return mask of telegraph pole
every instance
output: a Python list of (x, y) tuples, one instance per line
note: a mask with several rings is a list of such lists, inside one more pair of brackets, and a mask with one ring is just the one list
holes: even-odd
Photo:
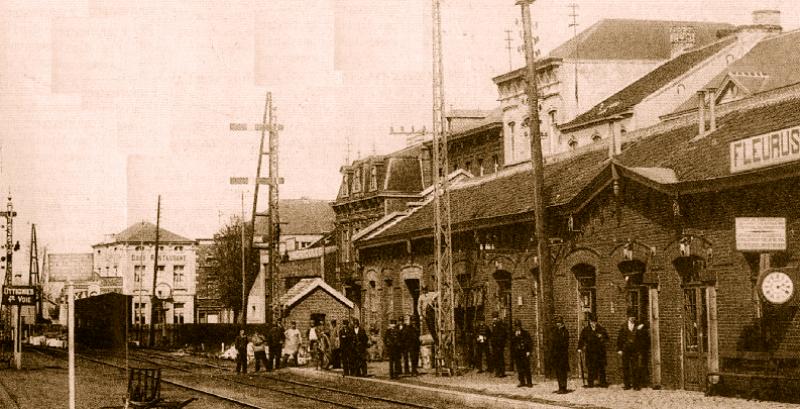
[(156, 308), (156, 291), (158, 267), (160, 222), (160, 195), (158, 195), (157, 209), (156, 230), (155, 240), (154, 269), (151, 299), (151, 315), (149, 335), (149, 347), (154, 347), (155, 341), (155, 324), (157, 315)]
[[(249, 238), (248, 254), (252, 253), (255, 229), (255, 216), (269, 216), (268, 232), (269, 240), (268, 258), (269, 256), (268, 270), (263, 279), (264, 293), (265, 322), (270, 323), (274, 317), (269, 311), (273, 310), (277, 302), (274, 296), (274, 277), (277, 273), (277, 264), (278, 251), (274, 249), (277, 245), (277, 236), (279, 232), (278, 205), (278, 185), (284, 182), (278, 175), (278, 131), (282, 130), (282, 125), (277, 124), (275, 120), (275, 109), (273, 105), (271, 92), (267, 92), (263, 117), (261, 123), (255, 125), (252, 129), (261, 131), (256, 173), (254, 181), (254, 193), (251, 220), (252, 231)], [(259, 187), (263, 183), (269, 185), (269, 214), (257, 213)], [(264, 155), (269, 155), (269, 176), (265, 178), (261, 177), (262, 161)], [(246, 267), (243, 259), (243, 317), (246, 313)], [(248, 125), (241, 123), (230, 123), (230, 131), (248, 131)], [(230, 177), (231, 184), (249, 184), (248, 178), (236, 177)], [(264, 141), (267, 130), (269, 134), (269, 152), (264, 152)], [(242, 218), (244, 229), (244, 214)], [(273, 308), (270, 307), (270, 298)]]
[(578, 15), (577, 12), (577, 8), (579, 7), (577, 3), (572, 3), (567, 6), (571, 9), (571, 14), (568, 16), (571, 17), (572, 21), (569, 25), (573, 30), (573, 38), (575, 42), (575, 55), (576, 55), (574, 67), (574, 95), (576, 103), (576, 114), (581, 112), (579, 106), (578, 77), (578, 65), (580, 61), (580, 53), (579, 42), (577, 38), (577, 29), (578, 25), (577, 20)]
[(438, 375), (455, 375), (458, 366), (455, 342), (454, 296), (452, 263), (450, 202), (447, 175), (449, 169), (448, 158), (447, 131), (445, 127), (441, 21), (440, 8), (440, 0), (433, 0), (432, 6), (433, 12), (433, 150), (434, 161), (438, 169), (433, 169), (434, 195), (434, 248), (438, 296), (437, 330), (438, 334), (436, 356)]
[[(265, 277), (264, 287), (265, 291), (265, 318), (270, 311), (270, 322), (281, 319), (280, 315), (279, 317), (272, 316), (280, 311), (279, 310), (275, 280), (278, 275), (278, 266), (277, 261), (280, 256), (279, 241), (280, 229), (279, 206), (279, 184), (283, 182), (279, 176), (279, 154), (278, 131), (283, 128), (275, 122), (274, 110), (270, 97), (269, 112), (269, 188), (269, 252), (268, 277)], [(271, 307), (268, 305), (266, 293), (267, 289), (267, 280), (269, 283), (269, 299), (271, 302)]]
[(554, 315), (553, 288), (549, 243), (546, 228), (546, 206), (543, 195), (543, 186), (544, 182), (543, 173), (543, 162), (538, 105), (539, 101), (533, 40), (531, 30), (531, 22), (530, 5), (536, 0), (518, 0), (516, 4), (521, 6), (525, 45), (527, 89), (531, 143), (531, 160), (533, 172), (534, 220), (538, 254), (540, 299), (539, 308), (540, 337), (539, 348), (542, 352), (541, 356), (547, 356), (546, 352), (549, 347), (544, 341), (548, 339), (551, 322)]
[(506, 43), (506, 48), (508, 52), (509, 66), (509, 71), (513, 70), (512, 55), (513, 55), (512, 50), (513, 50), (512, 43), (512, 38), (511, 36), (512, 30), (505, 30), (505, 31), (507, 35), (505, 39)]

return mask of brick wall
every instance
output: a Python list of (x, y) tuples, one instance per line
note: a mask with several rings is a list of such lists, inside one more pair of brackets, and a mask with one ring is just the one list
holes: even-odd
[(284, 321), (284, 327), (289, 328), (291, 321), (296, 321), (304, 341), (307, 342), (306, 334), (310, 326), (311, 314), (325, 314), (325, 320), (328, 324), (333, 319), (340, 323), (345, 319), (352, 319), (351, 314), (351, 310), (324, 290), (317, 288), (297, 303), (288, 312)]

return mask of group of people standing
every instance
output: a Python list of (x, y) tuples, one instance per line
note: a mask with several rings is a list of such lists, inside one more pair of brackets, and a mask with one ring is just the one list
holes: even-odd
[(341, 368), (343, 372), (343, 376), (367, 376), (367, 350), (369, 346), (369, 338), (366, 330), (362, 328), (358, 319), (353, 319), (351, 324), (349, 320), (343, 320), (341, 325), (337, 325), (336, 320), (332, 320), (332, 327), (331, 339), (332, 345), (331, 363), (334, 368)]
[[(637, 322), (637, 315), (635, 311), (628, 311), (626, 323), (620, 328), (617, 338), (617, 354), (621, 357), (624, 389), (640, 390), (645, 376), (647, 353), (649, 347), (649, 333), (643, 324)], [(599, 324), (595, 313), (587, 313), (588, 324), (581, 330), (578, 340), (577, 349), (584, 386), (589, 388), (596, 387), (607, 387), (606, 367), (607, 361), (606, 350), (609, 339), (608, 331)], [(505, 323), (494, 313), (490, 327), (481, 322), (477, 327), (474, 339), (474, 364), (479, 373), (484, 372), (484, 360), (486, 363), (486, 370), (498, 377), (505, 377), (505, 362), (504, 349), (509, 336)], [(568, 393), (567, 384), (570, 345), (569, 334), (562, 317), (558, 316), (554, 318), (554, 325), (549, 334), (547, 362), (557, 378), (558, 388), (555, 393)], [(510, 335), (510, 355), (517, 371), (520, 387), (532, 387), (531, 374), (531, 357), (533, 346), (531, 335), (523, 328), (520, 320), (516, 320)], [(584, 361), (588, 373), (583, 373)]]
[[(646, 361), (650, 342), (649, 333), (644, 324), (638, 322), (636, 311), (629, 310), (626, 321), (619, 330), (617, 336), (617, 353), (620, 357), (623, 377), (623, 389), (629, 389), (640, 390), (646, 375)], [(585, 387), (591, 388), (596, 386), (607, 387), (606, 370), (607, 359), (606, 350), (609, 339), (608, 331), (598, 323), (596, 315), (591, 312), (587, 314), (588, 323), (581, 331), (578, 341), (578, 352), (580, 360), (581, 375), (585, 383)], [(558, 388), (557, 393), (567, 393), (567, 375), (569, 371), (569, 334), (561, 317), (555, 317), (555, 327), (551, 333), (550, 348), (550, 363), (556, 374), (558, 381)], [(584, 358), (588, 374), (583, 374), (583, 364)]]
[(236, 373), (247, 373), (247, 351), (248, 343), (252, 343), (253, 347), (255, 366), (255, 371), (259, 372), (262, 363), (266, 371), (280, 368), (282, 359), (284, 366), (288, 365), (290, 359), (297, 360), (297, 346), (299, 346), (299, 332), (296, 327), (296, 323), (292, 321), (292, 326), (285, 331), (280, 322), (267, 326), (263, 332), (255, 331), (248, 337), (245, 330), (241, 329), (234, 345), (237, 352), (236, 363)]
[(384, 347), (389, 359), (389, 373), (391, 379), (397, 379), (401, 374), (408, 375), (417, 376), (418, 372), (420, 345), (419, 332), (417, 320), (413, 320), (407, 318), (398, 325), (397, 320), (391, 320), (387, 329), (384, 334)]

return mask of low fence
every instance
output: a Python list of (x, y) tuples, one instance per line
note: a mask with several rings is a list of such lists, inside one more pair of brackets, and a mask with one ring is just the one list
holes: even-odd
[[(188, 348), (199, 351), (220, 351), (223, 343), (228, 346), (234, 342), (242, 326), (238, 324), (155, 324), (155, 347), (168, 348)], [(131, 344), (145, 346), (149, 344), (150, 325), (133, 325), (128, 328), (128, 339)], [(244, 327), (248, 336), (257, 331), (264, 335), (266, 328), (265, 324), (249, 324)]]

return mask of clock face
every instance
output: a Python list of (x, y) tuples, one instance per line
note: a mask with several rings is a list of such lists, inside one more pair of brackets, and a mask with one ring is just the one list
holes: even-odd
[(761, 290), (764, 297), (768, 302), (775, 304), (782, 304), (788, 301), (792, 296), (794, 292), (794, 285), (792, 279), (786, 273), (780, 272), (771, 272), (764, 277), (761, 284)]

